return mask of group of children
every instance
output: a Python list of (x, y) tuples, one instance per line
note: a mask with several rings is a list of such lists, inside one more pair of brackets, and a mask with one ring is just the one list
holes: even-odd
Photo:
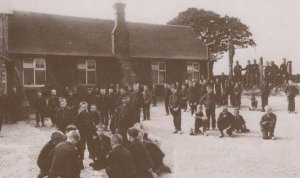
[[(89, 158), (94, 161), (89, 165), (95, 170), (106, 169), (108, 176), (114, 178), (151, 178), (153, 173), (159, 175), (164, 172), (171, 172), (170, 168), (163, 163), (163, 159), (165, 155), (159, 147), (159, 139), (148, 134), (144, 126), (140, 124), (135, 124), (135, 126), (128, 129), (127, 134), (129, 142), (125, 143), (121, 135), (105, 131), (103, 127), (99, 127), (95, 130), (90, 131), (93, 136), (90, 141)], [(76, 177), (80, 176), (80, 171), (84, 168), (83, 164), (84, 152), (83, 144), (86, 140), (86, 135), (82, 131), (81, 125), (68, 125), (64, 132), (57, 130), (51, 136), (51, 140), (46, 143), (39, 155), (37, 161), (40, 171), (38, 178), (42, 178), (47, 176), (51, 177), (52, 176), (63, 177), (71, 174)], [(75, 149), (75, 156), (73, 159), (69, 159), (71, 156), (68, 149), (61, 149), (62, 145), (67, 142), (66, 135), (72, 131), (78, 132), (79, 137), (78, 142), (71, 144)], [(85, 109), (84, 105), (80, 113), (81, 117), (84, 117)], [(74, 172), (79, 172), (79, 174), (70, 173), (68, 170), (74, 170)], [(127, 153), (119, 152), (121, 148)], [(64, 159), (64, 165), (60, 160)], [(127, 157), (125, 162), (124, 157)], [(130, 169), (125, 169), (130, 167)]]

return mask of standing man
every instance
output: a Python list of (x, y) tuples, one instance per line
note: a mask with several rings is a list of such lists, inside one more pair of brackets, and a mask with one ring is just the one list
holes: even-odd
[(271, 77), (271, 68), (269, 60), (268, 62), (267, 60), (266, 65), (264, 71), (264, 79), (267, 83), (268, 85), (271, 81), (270, 82)]
[(275, 126), (276, 126), (277, 119), (276, 115), (272, 112), (272, 108), (267, 105), (265, 108), (266, 113), (262, 116), (260, 123), (262, 134), (262, 138), (265, 139), (270, 139), (274, 140), (276, 139), (274, 135)]
[(233, 70), (234, 72), (235, 79), (237, 82), (241, 82), (242, 78), (242, 67), (239, 63), (239, 61), (236, 61), (236, 65), (235, 65)]
[(77, 95), (74, 95), (74, 94), (73, 90), (69, 90), (68, 95), (66, 99), (66, 101), (71, 110), (74, 117), (77, 116), (78, 113), (79, 99)]
[(152, 107), (156, 107), (157, 101), (158, 88), (157, 87), (154, 83), (153, 85), (152, 92)]
[(270, 93), (270, 89), (269, 84), (265, 81), (264, 80), (261, 86), (261, 90), (260, 88), (261, 92), (261, 98), (262, 108), (262, 112), (265, 112), (265, 108), (264, 110), (265, 106), (269, 105), (268, 104), (268, 98)]
[(169, 85), (165, 83), (164, 86), (164, 95), (165, 107), (166, 115), (169, 115), (169, 101), (171, 94), (170, 86)]
[(282, 79), (284, 79), (287, 84), (289, 77), (288, 70), (288, 66), (286, 60), (286, 58), (283, 58), (282, 60), (282, 64), (280, 66), (280, 70), (279, 68)]
[(40, 91), (37, 92), (37, 97), (35, 99), (34, 103), (34, 107), (36, 115), (36, 126), (34, 127), (39, 127), (39, 122), (41, 122), (42, 127), (45, 127), (44, 121), (45, 115), (46, 105), (46, 101), (44, 97), (42, 96), (42, 92)]
[(239, 82), (235, 83), (234, 92), (234, 107), (240, 108), (241, 104), (242, 87), (241, 87), (239, 83), (237, 83)]
[(284, 91), (286, 94), (288, 102), (288, 112), (291, 113), (296, 113), (295, 108), (295, 98), (297, 94), (298, 96), (299, 92), (298, 88), (294, 85), (293, 84), (292, 80), (290, 80), (288, 81), (288, 85), (284, 90)]
[(253, 86), (258, 86), (259, 84), (259, 64), (258, 66), (257, 62), (255, 58), (253, 61), (252, 68), (253, 74), (252, 78), (253, 76), (252, 82), (253, 80)]
[(80, 178), (81, 167), (80, 162), (80, 158), (79, 158), (77, 153), (77, 149), (75, 146), (79, 141), (80, 140), (80, 136), (78, 132), (79, 131), (71, 131), (67, 133), (67, 140), (57, 145), (54, 150), (53, 157), (50, 170), (49, 178), (55, 178), (59, 177), (64, 178)]
[(59, 106), (59, 99), (57, 95), (57, 91), (54, 89), (52, 89), (51, 92), (51, 94), (49, 98), (48, 105), (50, 118), (52, 123), (52, 127), (54, 127), (56, 124), (56, 120), (55, 115), (57, 110)]
[(17, 88), (15, 87), (13, 87), (12, 93), (8, 94), (7, 106), (8, 110), (8, 116), (11, 121), (11, 123), (15, 124), (19, 118), (18, 119), (19, 115), (21, 102), (21, 98), (17, 91)]
[(199, 92), (197, 90), (196, 86), (196, 82), (191, 82), (190, 80), (189, 84), (189, 88), (187, 90), (187, 99), (189, 106), (191, 110), (191, 115), (193, 115), (197, 108), (197, 106), (199, 98)]
[(185, 113), (187, 109), (187, 92), (186, 85), (183, 84), (181, 87), (180, 95), (182, 100), (181, 108), (184, 110)]
[(65, 132), (66, 127), (69, 125), (73, 124), (73, 116), (74, 116), (70, 107), (67, 106), (67, 104), (66, 99), (62, 99), (60, 102), (60, 106), (57, 111), (55, 116), (56, 118), (56, 125), (57, 129), (63, 132)]
[(245, 84), (249, 89), (252, 85), (251, 77), (252, 75), (252, 67), (250, 59), (249, 61), (248, 59), (246, 67), (242, 70), (246, 70), (245, 75), (245, 82), (246, 80)]
[(211, 86), (207, 86), (207, 94), (206, 94), (200, 99), (200, 103), (203, 104), (204, 104), (206, 110), (206, 114), (208, 122), (207, 127), (207, 131), (211, 125), (212, 130), (216, 130), (216, 123), (215, 114), (216, 104), (218, 100), (217, 96), (214, 94), (212, 89)]
[(141, 108), (143, 107), (144, 101), (143, 96), (139, 89), (139, 84), (137, 83), (133, 85), (133, 91), (130, 96), (130, 103), (133, 108), (134, 112), (134, 123), (140, 122), (140, 118)]
[(151, 98), (152, 98), (147, 85), (144, 85), (144, 91), (142, 92), (144, 104), (143, 102), (143, 120), (150, 120), (150, 108)]
[(172, 87), (171, 91), (172, 93), (169, 100), (169, 105), (170, 111), (173, 117), (173, 121), (175, 128), (174, 134), (178, 133), (182, 134), (181, 127), (181, 98), (179, 94), (177, 93), (176, 88)]
[(270, 75), (272, 86), (276, 86), (278, 83), (277, 79), (278, 79), (279, 70), (278, 66), (273, 62), (275, 61), (271, 61), (271, 69), (270, 67), (271, 71)]
[[(220, 81), (219, 78), (217, 78), (214, 86), (215, 93), (218, 98), (220, 98), (222, 97), (222, 86)], [(220, 107), (221, 103), (220, 101), (222, 100), (219, 99), (217, 105), (219, 105)]]

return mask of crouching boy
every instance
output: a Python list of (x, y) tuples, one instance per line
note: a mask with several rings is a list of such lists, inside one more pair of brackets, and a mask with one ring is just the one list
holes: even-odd
[(245, 121), (243, 118), (244, 117), (239, 114), (239, 110), (237, 107), (234, 111), (234, 128), (237, 133), (246, 133), (250, 131), (251, 130), (247, 129)]
[(270, 139), (275, 140), (274, 132), (276, 124), (277, 118), (275, 114), (272, 111), (271, 107), (267, 105), (266, 107), (265, 105), (265, 112), (266, 112), (262, 117), (260, 123), (262, 134), (262, 138), (265, 139)]
[(207, 132), (206, 131), (207, 126), (208, 128), (208, 123), (206, 117), (205, 119), (204, 115), (202, 111), (203, 109), (202, 105), (198, 105), (197, 108), (196, 112), (193, 114), (192, 121), (191, 131), (190, 135), (196, 135), (201, 133), (200, 127), (201, 128), (202, 126), (203, 130), (203, 134), (206, 136), (208, 136)]
[(219, 138), (225, 137), (223, 132), (226, 128), (226, 133), (230, 136), (232, 135), (233, 129), (233, 116), (228, 110), (227, 106), (223, 106), (223, 110), (220, 114), (218, 118), (217, 124), (220, 134)]

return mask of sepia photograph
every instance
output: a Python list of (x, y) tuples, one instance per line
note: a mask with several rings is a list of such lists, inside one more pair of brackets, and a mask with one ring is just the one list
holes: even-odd
[(79, 0), (0, 0), (0, 178), (201, 178), (300, 178), (300, 115), (299, 111), (300, 69), (300, 1), (296, 0)]

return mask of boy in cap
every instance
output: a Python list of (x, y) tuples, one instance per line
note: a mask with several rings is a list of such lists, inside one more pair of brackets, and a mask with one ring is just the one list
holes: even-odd
[(153, 178), (153, 176), (151, 172), (149, 170), (151, 169), (152, 165), (152, 161), (147, 150), (145, 146), (138, 138), (139, 134), (139, 130), (135, 128), (129, 128), (127, 133), (129, 142), (130, 142), (129, 146), (129, 150), (133, 158), (134, 163), (136, 167), (138, 175), (139, 178)]
[(211, 124), (212, 131), (216, 129), (216, 125), (215, 112), (217, 101), (218, 99), (216, 95), (214, 94), (211, 86), (207, 86), (206, 88), (207, 90), (207, 94), (206, 94), (200, 99), (200, 103), (205, 105), (206, 113), (208, 124), (207, 123), (207, 128), (208, 130)]
[(60, 107), (58, 109), (56, 113), (56, 125), (57, 129), (63, 132), (64, 132), (67, 126), (71, 124), (73, 124), (73, 114), (71, 108), (67, 106), (67, 104), (66, 99), (61, 99), (60, 103)]
[(47, 142), (44, 146), (39, 154), (37, 161), (37, 164), (40, 169), (40, 173), (38, 176), (38, 178), (42, 178), (48, 176), (50, 167), (51, 166), (52, 156), (52, 152), (57, 144), (65, 140), (66, 138), (65, 134), (63, 132), (59, 131), (56, 131), (52, 133), (50, 141)]
[(223, 106), (223, 110), (219, 115), (217, 122), (217, 124), (220, 134), (219, 138), (225, 137), (223, 132), (226, 128), (226, 133), (230, 136), (232, 135), (233, 129), (233, 116), (228, 110), (227, 106)]
[(173, 121), (175, 128), (174, 134), (178, 133), (182, 134), (181, 127), (181, 98), (179, 94), (177, 93), (176, 88), (172, 87), (171, 91), (172, 93), (172, 94), (169, 99), (169, 105), (170, 111), (173, 117)]
[(45, 126), (44, 122), (46, 106), (46, 101), (44, 97), (43, 98), (42, 93), (43, 92), (39, 91), (37, 92), (37, 96), (34, 101), (34, 107), (36, 114), (36, 126), (34, 127), (39, 127), (39, 123), (41, 122), (43, 128)]
[(92, 152), (93, 159), (93, 163), (90, 164), (90, 166), (92, 166), (94, 170), (100, 170), (107, 167), (108, 165), (106, 157), (111, 150), (112, 149), (111, 146), (110, 137), (105, 134), (104, 128), (99, 127), (97, 130), (97, 136), (93, 139), (92, 144), (91, 152)]
[(260, 123), (262, 134), (262, 138), (265, 139), (270, 139), (274, 140), (276, 139), (274, 135), (275, 126), (276, 126), (277, 119), (276, 115), (272, 112), (272, 109), (269, 105), (265, 106), (265, 112), (266, 112), (262, 117)]
[(202, 105), (198, 105), (197, 108), (196, 112), (193, 114), (192, 119), (193, 119), (192, 122), (191, 131), (190, 135), (196, 135), (201, 133), (200, 127), (201, 128), (202, 126), (203, 130), (203, 134), (206, 136), (208, 136), (207, 131), (206, 133), (207, 123), (208, 125), (207, 120), (208, 119), (204, 118), (204, 115), (202, 111), (203, 109)]
[(233, 126), (237, 133), (238, 132), (244, 133), (249, 132), (249, 129), (247, 129), (245, 121), (243, 117), (243, 116), (240, 115), (239, 110), (240, 109), (236, 108), (234, 110), (234, 117), (233, 122), (234, 122)]

